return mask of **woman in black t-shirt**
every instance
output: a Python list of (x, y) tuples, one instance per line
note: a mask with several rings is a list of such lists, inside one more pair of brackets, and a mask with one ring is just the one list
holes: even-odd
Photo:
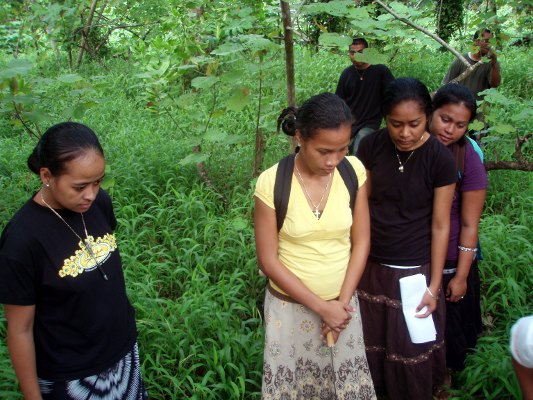
[(121, 261), (114, 234), (116, 223), (110, 198), (100, 187), (105, 171), (105, 162), (102, 148), (94, 132), (82, 124), (69, 122), (55, 125), (44, 133), (28, 160), (28, 167), (39, 176), (43, 186), (13, 217), (5, 228), (0, 239), (0, 303), (4, 304), (7, 326), (8, 349), (25, 399), (81, 399), (100, 398), (137, 400), (147, 398), (140, 369), (134, 311), (127, 299)]
[[(382, 105), (387, 127), (363, 139), (357, 155), (366, 167), (369, 184), (369, 204), (371, 219), (371, 246), (369, 258), (358, 288), (367, 357), (377, 395), (386, 394), (390, 399), (423, 400), (432, 398), (434, 387), (442, 384), (445, 372), (444, 325), (444, 302), (438, 300), (449, 235), (450, 211), (456, 177), (455, 164), (449, 151), (427, 132), (427, 121), (431, 111), (431, 99), (427, 89), (420, 81), (410, 78), (401, 78), (391, 82), (386, 90)], [(405, 320), (416, 314), (418, 318), (433, 318), (437, 334), (414, 344)], [(399, 279), (416, 275), (422, 279), (420, 291), (416, 290), (413, 296), (417, 305), (404, 316)], [(414, 319), (414, 323), (423, 321)]]

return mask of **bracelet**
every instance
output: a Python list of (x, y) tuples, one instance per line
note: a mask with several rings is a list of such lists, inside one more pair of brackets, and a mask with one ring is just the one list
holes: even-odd
[(426, 287), (426, 290), (433, 299), (438, 300), (438, 297), (434, 296), (430, 289), (428, 288), (430, 287)]
[(466, 247), (459, 245), (458, 244), (458, 248), (460, 251), (469, 252), (476, 252), (478, 250), (477, 247), (473, 248)]

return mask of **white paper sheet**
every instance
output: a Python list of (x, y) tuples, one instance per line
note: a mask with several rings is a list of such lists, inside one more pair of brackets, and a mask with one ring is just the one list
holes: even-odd
[[(403, 312), (412, 343), (424, 343), (436, 340), (436, 331), (432, 315), (425, 318), (418, 318), (414, 316), (417, 315), (416, 308), (420, 303), (426, 289), (426, 280), (424, 274), (417, 274), (399, 279)], [(424, 314), (426, 308), (417, 313)]]

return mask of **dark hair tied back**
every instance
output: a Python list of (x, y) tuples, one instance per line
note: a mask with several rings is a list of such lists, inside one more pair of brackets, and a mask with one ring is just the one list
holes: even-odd
[(104, 152), (95, 133), (89, 128), (83, 124), (72, 122), (63, 122), (55, 125), (51, 127), (43, 134), (27, 161), (29, 169), (34, 173), (39, 174), (41, 168), (48, 168), (54, 177), (60, 175), (66, 170), (66, 163), (80, 156), (89, 150), (95, 151), (103, 156)]
[(336, 129), (343, 125), (352, 125), (353, 121), (353, 117), (350, 109), (342, 99), (333, 93), (323, 93), (318, 95), (313, 96), (303, 103), (299, 108), (291, 107), (285, 108), (278, 118), (278, 131), (280, 126), (285, 134), (289, 136), (294, 136), (297, 129), (303, 139), (308, 139), (312, 137), (318, 129)]
[(298, 110), (295, 106), (291, 106), (284, 109), (280, 115), (277, 120), (277, 131), (279, 134), (280, 127), (286, 135), (291, 136), (295, 136), (296, 128), (296, 114)]

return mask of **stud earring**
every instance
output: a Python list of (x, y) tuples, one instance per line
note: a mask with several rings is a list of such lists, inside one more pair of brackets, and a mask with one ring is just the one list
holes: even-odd
[(47, 187), (51, 186), (47, 183), (47, 184), (44, 185)]

